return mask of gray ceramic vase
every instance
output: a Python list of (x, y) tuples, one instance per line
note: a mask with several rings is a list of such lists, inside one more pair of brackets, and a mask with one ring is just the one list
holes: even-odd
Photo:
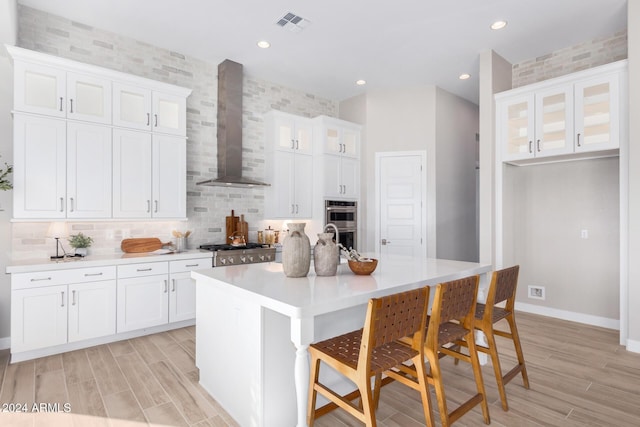
[(283, 243), (282, 252), (282, 261), (284, 274), (288, 277), (304, 277), (308, 274), (310, 266), (310, 241), (304, 230), (306, 223), (289, 223), (289, 232)]
[(336, 275), (339, 258), (339, 249), (333, 240), (333, 233), (318, 233), (318, 241), (314, 248), (314, 268), (317, 276), (332, 276)]

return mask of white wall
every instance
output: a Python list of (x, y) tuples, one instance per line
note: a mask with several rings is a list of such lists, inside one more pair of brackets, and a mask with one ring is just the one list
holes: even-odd
[(628, 337), (627, 348), (636, 352), (640, 352), (640, 292), (640, 155), (640, 105), (640, 81), (638, 77), (640, 73), (640, 1), (628, 1), (628, 49), (629, 71), (629, 157), (628, 161), (629, 173), (629, 187), (628, 192), (629, 200), (629, 243), (628, 264), (629, 268), (628, 281), (628, 298), (626, 307), (628, 314)]
[(478, 245), (476, 237), (476, 177), (477, 147), (476, 136), (479, 131), (479, 119), (478, 106), (443, 90), (438, 88), (436, 94), (436, 230), (438, 236), (436, 254), (438, 258), (478, 262)]
[[(12, 80), (13, 76), (12, 68), (6, 51), (3, 44), (15, 44), (17, 37), (17, 8), (15, 0), (1, 0), (0, 5), (0, 82), (4, 82), (0, 86), (0, 164), (4, 170), (4, 162), (12, 164), (12, 119), (10, 112), (13, 102)], [(10, 223), (12, 208), (12, 191), (0, 191), (0, 243), (0, 292), (0, 348), (7, 348), (10, 344), (8, 338), (10, 331), (10, 277), (4, 273), (10, 258), (11, 227)]]
[(427, 154), (427, 223), (429, 224), (427, 232), (427, 252), (429, 256), (435, 256), (436, 244), (435, 221), (435, 155), (436, 133), (436, 88), (432, 86), (419, 87), (389, 90), (379, 90), (369, 91), (366, 96), (366, 141), (361, 150), (361, 166), (364, 172), (361, 186), (363, 205), (361, 211), (363, 239), (361, 241), (364, 250), (371, 251), (375, 249), (375, 152), (426, 150)]

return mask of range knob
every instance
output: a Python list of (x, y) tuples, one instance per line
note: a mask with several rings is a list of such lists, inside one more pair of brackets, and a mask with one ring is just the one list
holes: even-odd
[(250, 255), (248, 257), (250, 263), (251, 263), (255, 262), (254, 257)]
[(229, 264), (233, 264), (234, 262), (234, 258), (229, 258), (228, 260)]
[(241, 256), (240, 259), (241, 263), (247, 263), (247, 258), (245, 256)]
[(259, 257), (261, 261), (265, 261), (265, 255), (260, 255)]
[(225, 265), (227, 260), (225, 258), (221, 258), (220, 261), (221, 264), (224, 265)]

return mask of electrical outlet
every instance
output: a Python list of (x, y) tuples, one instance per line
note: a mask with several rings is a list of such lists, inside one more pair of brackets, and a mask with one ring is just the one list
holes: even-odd
[(546, 300), (545, 299), (545, 287), (543, 286), (539, 286), (529, 285), (528, 288), (528, 297), (534, 299)]

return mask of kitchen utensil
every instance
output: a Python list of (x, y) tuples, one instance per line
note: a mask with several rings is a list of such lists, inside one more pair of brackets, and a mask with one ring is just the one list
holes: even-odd
[(226, 234), (225, 234), (227, 237), (226, 241), (227, 245), (232, 243), (232, 239), (231, 235), (238, 230), (239, 217), (235, 216), (234, 210), (231, 210), (231, 215), (226, 217)]
[(126, 253), (137, 253), (152, 252), (162, 248), (164, 244), (157, 238), (132, 238), (128, 239), (124, 239), (121, 243), (121, 250)]
[(262, 244), (264, 243), (264, 239), (263, 232), (264, 231), (261, 230), (257, 231), (257, 243)]
[(274, 230), (273, 230), (270, 225), (267, 230), (266, 228), (264, 231), (264, 240), (266, 244), (272, 245), (275, 243)]
[(245, 220), (244, 218), (244, 214), (241, 214), (237, 229), (236, 230), (241, 233), (244, 238), (248, 240), (248, 235), (249, 229), (248, 224)]
[(246, 246), (246, 241), (245, 236), (238, 231), (233, 233), (229, 236), (229, 239), (231, 239), (231, 245), (237, 247), (241, 247)]

